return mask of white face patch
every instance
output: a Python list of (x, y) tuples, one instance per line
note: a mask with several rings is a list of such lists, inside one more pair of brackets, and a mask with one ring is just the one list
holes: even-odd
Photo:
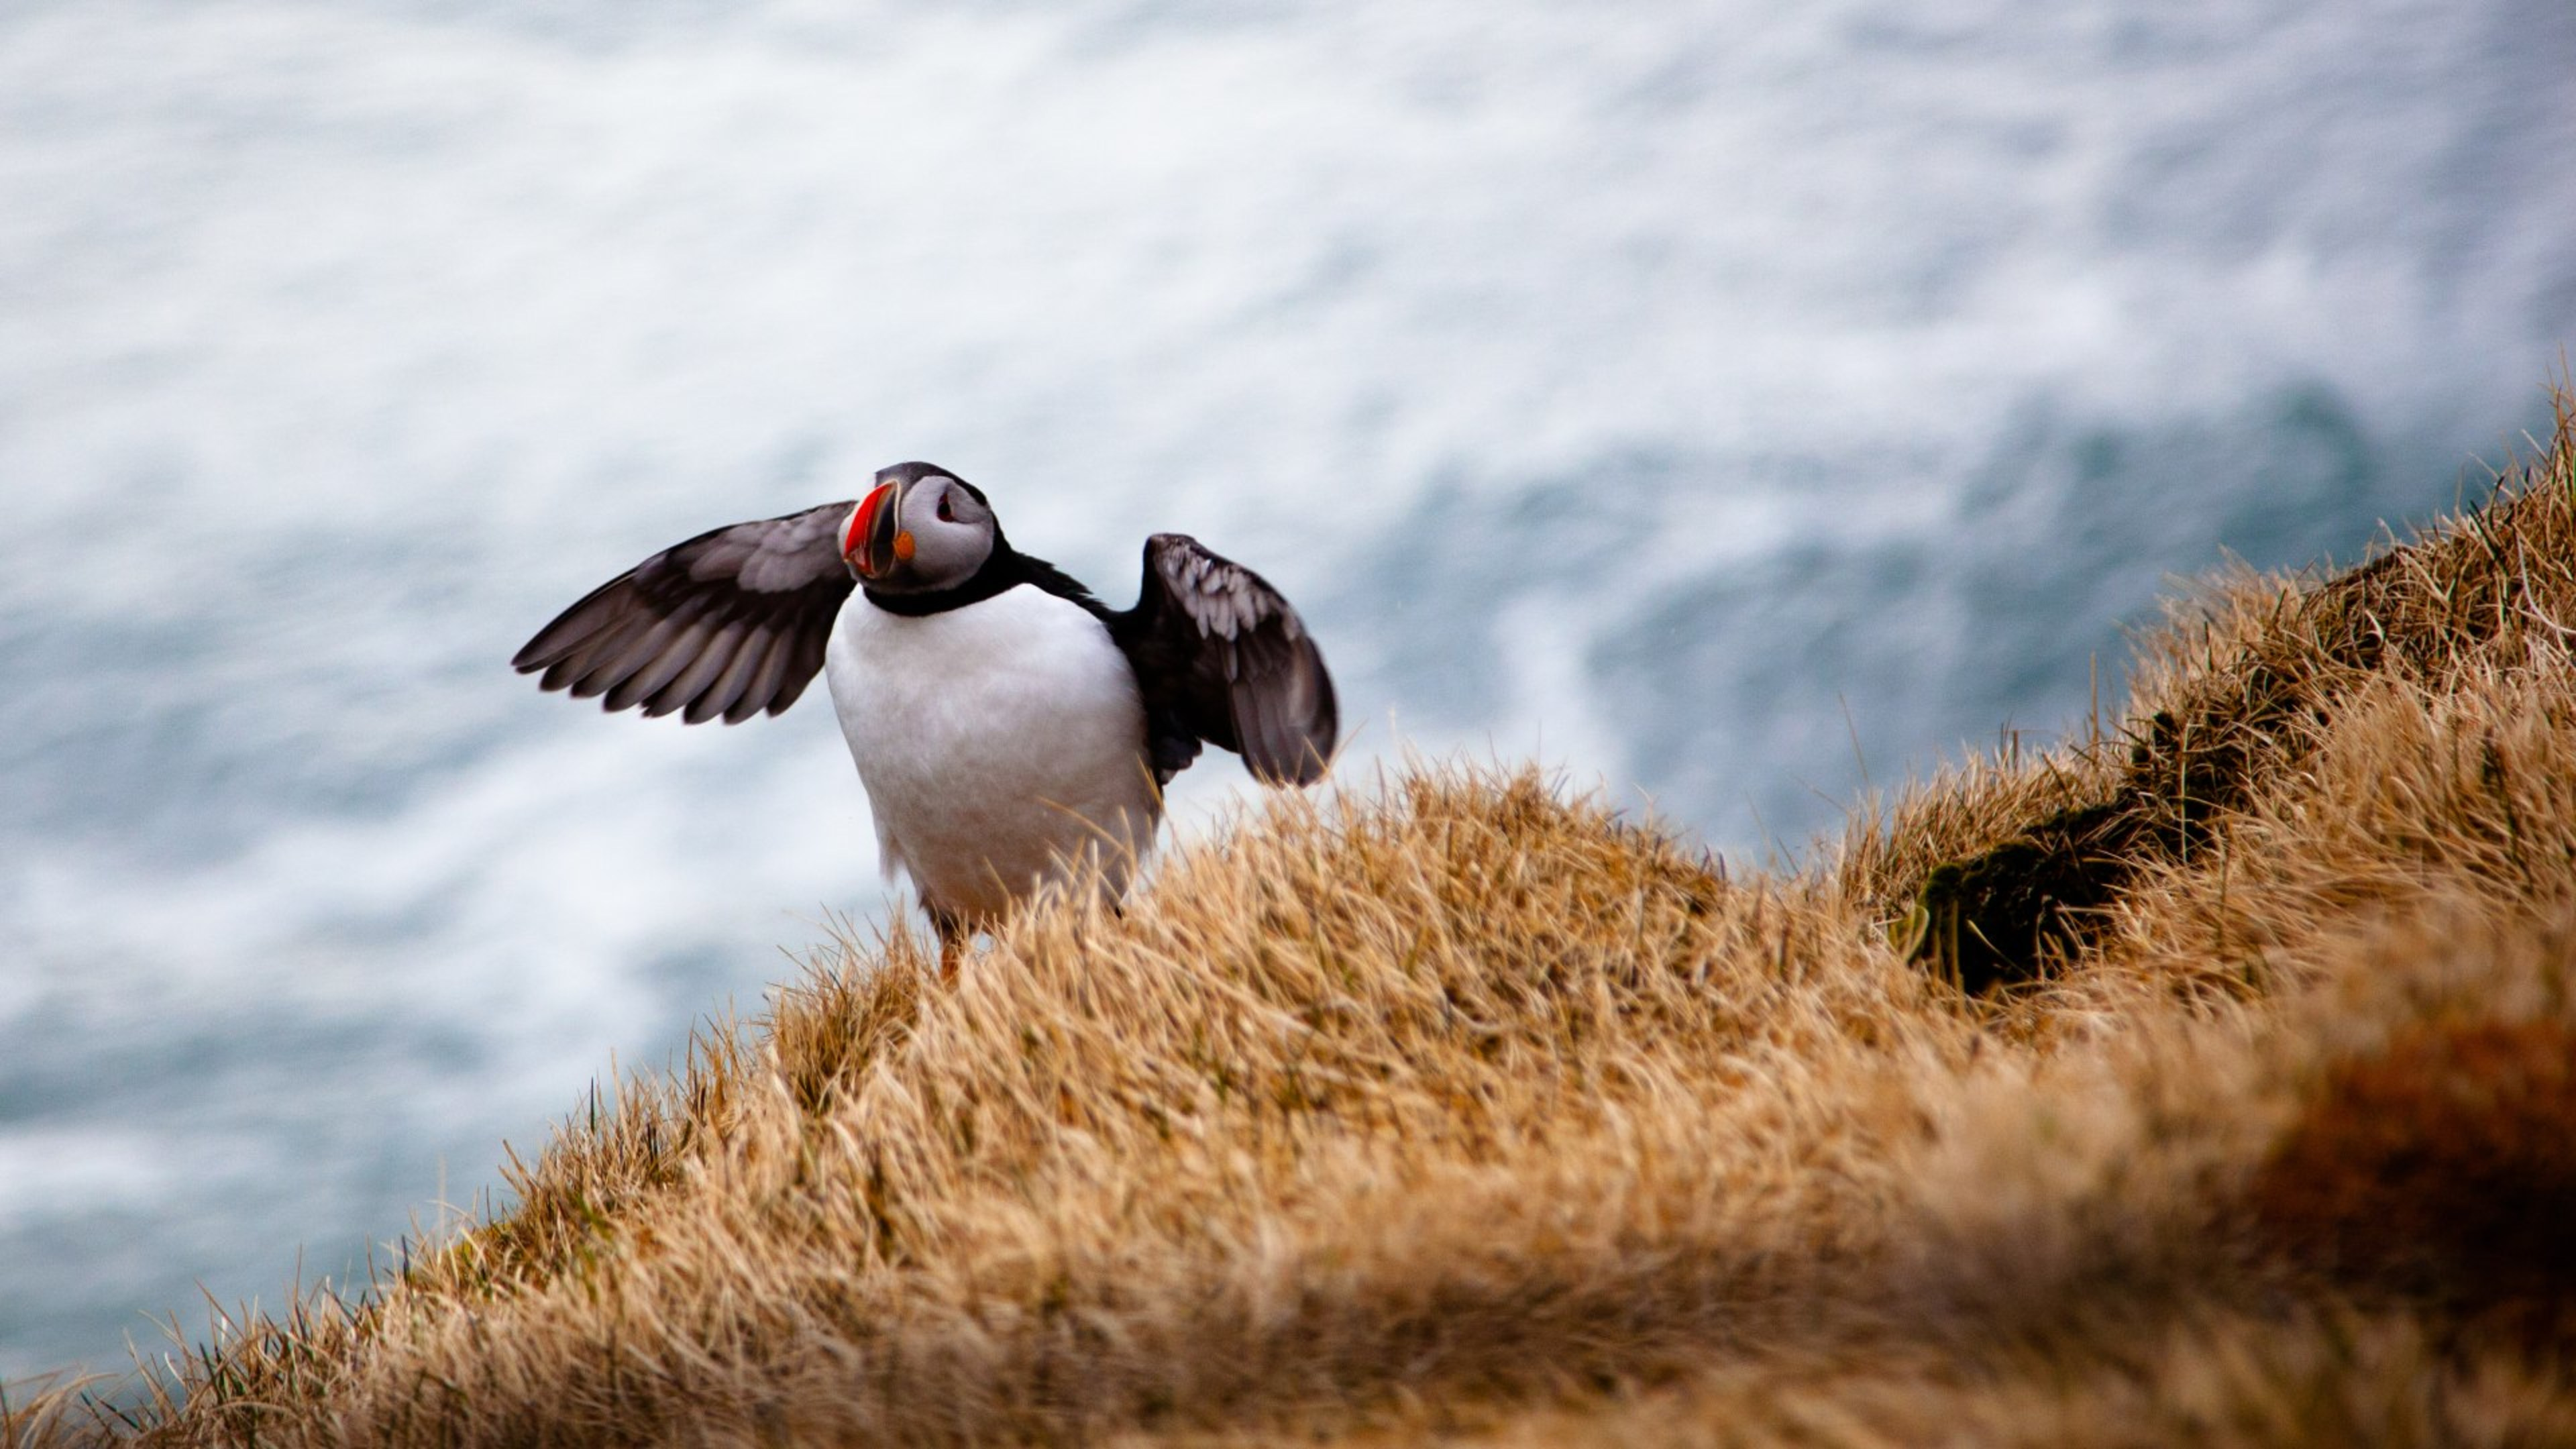
[(972, 577), (991, 555), (995, 533), (992, 511), (955, 479), (929, 473), (905, 491), (897, 549), (900, 557), (902, 537), (910, 537), (910, 553), (897, 579), (907, 591), (926, 591), (954, 587)]

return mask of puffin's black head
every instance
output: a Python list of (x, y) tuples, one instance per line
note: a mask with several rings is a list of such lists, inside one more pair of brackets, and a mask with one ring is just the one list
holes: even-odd
[(875, 488), (856, 506), (844, 536), (843, 557), (858, 579), (871, 591), (884, 594), (920, 593), (957, 587), (975, 576), (1000, 545), (1002, 534), (982, 491), (930, 463), (906, 462), (879, 471)]

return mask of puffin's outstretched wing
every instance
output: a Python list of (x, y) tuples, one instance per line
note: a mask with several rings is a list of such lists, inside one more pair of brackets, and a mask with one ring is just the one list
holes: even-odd
[(1157, 534), (1145, 542), (1139, 603), (1132, 609), (1110, 617), (1112, 634), (1127, 655), (1143, 690), (1157, 771), (1165, 778), (1195, 757), (1199, 739), (1242, 754), (1251, 773), (1268, 783), (1311, 784), (1323, 776), (1338, 736), (1335, 690), (1320, 652), (1293, 607), (1260, 576), (1179, 534)]
[(576, 699), (605, 694), (609, 712), (640, 705), (648, 717), (680, 711), (690, 725), (720, 716), (731, 725), (765, 710), (774, 715), (792, 704), (822, 667), (832, 625), (855, 583), (838, 545), (853, 504), (844, 500), (776, 518), (715, 529), (653, 555), (577, 602), (535, 635), (512, 660), (518, 672), (541, 673), (543, 690), (569, 689)]

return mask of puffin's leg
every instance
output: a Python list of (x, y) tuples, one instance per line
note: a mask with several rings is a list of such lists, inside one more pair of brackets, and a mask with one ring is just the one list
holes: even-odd
[(945, 909), (934, 902), (924, 899), (922, 903), (932, 922), (940, 943), (940, 979), (944, 985), (954, 985), (959, 963), (972, 935), (972, 928), (962, 917)]

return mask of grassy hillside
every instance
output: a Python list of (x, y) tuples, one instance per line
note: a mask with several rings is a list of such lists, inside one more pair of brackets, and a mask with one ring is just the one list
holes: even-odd
[[(167, 1444), (965, 1441), (1970, 1444), (2576, 1443), (2576, 458), (2563, 409), (2557, 442), (2484, 507), (2332, 580), (2229, 579), (2182, 603), (2144, 649), (2121, 724), (2043, 754), (1979, 761), (1869, 808), (1805, 871), (1730, 876), (1687, 843), (1525, 774), (1420, 767), (1275, 804), (1167, 865), (1121, 919), (1057, 908), (1030, 914), (943, 990), (917, 936), (827, 946), (765, 1019), (707, 1037), (682, 1075), (627, 1082), (612, 1108), (568, 1124), (516, 1183), (520, 1205), (337, 1308), (242, 1324), (188, 1364), (133, 1434)], [(29, 1428), (77, 1419), (60, 1401), (19, 1410)]]

